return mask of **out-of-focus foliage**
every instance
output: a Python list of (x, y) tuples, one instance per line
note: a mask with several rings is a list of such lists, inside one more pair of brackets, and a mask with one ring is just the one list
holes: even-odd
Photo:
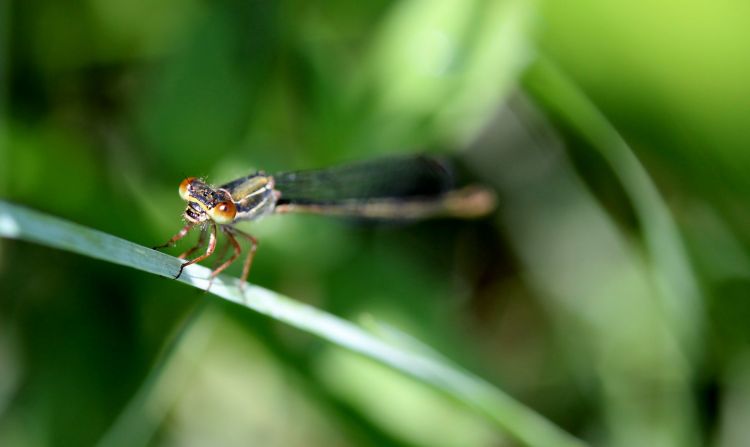
[[(467, 177), (498, 189), (498, 213), (481, 221), (365, 225), (312, 216), (275, 216), (242, 227), (262, 240), (250, 280), (343, 316), (409, 334), (510, 393), (573, 434), (596, 445), (745, 445), (750, 437), (750, 225), (750, 132), (750, 6), (744, 0), (700, 1), (487, 0), (327, 2), (200, 1), (0, 0), (0, 196), (149, 246), (161, 243), (178, 230), (182, 205), (175, 186), (189, 174), (220, 183), (259, 168), (269, 171), (315, 167), (385, 154), (421, 151), (448, 153), (460, 160)], [(124, 427), (132, 439), (156, 445), (513, 445), (490, 424), (423, 386), (287, 328), (169, 281), (25, 243), (0, 241), (0, 445), (92, 445)]]

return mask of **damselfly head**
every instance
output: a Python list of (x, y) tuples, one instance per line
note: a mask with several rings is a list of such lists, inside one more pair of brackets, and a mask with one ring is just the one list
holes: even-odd
[(191, 223), (200, 223), (211, 220), (221, 225), (230, 224), (234, 221), (237, 211), (236, 207), (230, 194), (225, 189), (215, 189), (195, 177), (189, 177), (182, 181), (179, 187), (179, 194), (188, 204), (183, 215), (186, 220)]

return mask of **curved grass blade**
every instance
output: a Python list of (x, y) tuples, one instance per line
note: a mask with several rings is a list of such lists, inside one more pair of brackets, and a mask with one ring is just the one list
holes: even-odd
[[(368, 333), (354, 324), (313, 307), (260, 287), (248, 284), (240, 291), (239, 280), (225, 276), (218, 276), (213, 282), (210, 293), (271, 317), (388, 366), (457, 400), (478, 414), (484, 416), (499, 429), (524, 444), (532, 446), (577, 447), (585, 444), (489, 383), (444, 360), (391, 344)], [(166, 277), (175, 277), (181, 264), (179, 259), (99, 231), (0, 200), (0, 236), (28, 241), (85, 255)], [(178, 281), (203, 289), (209, 285), (210, 269), (193, 264), (185, 269)]]

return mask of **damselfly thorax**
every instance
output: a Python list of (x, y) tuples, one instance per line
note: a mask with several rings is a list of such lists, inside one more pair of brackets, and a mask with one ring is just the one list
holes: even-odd
[[(176, 277), (180, 276), (184, 268), (210, 257), (216, 251), (218, 230), (225, 234), (233, 251), (232, 255), (212, 271), (211, 279), (230, 266), (242, 253), (237, 237), (250, 241), (250, 248), (244, 262), (242, 275), (243, 285), (248, 275), (258, 243), (257, 239), (233, 226), (238, 222), (258, 219), (272, 213), (298, 212), (347, 216), (365, 219), (420, 219), (439, 216), (466, 218), (480, 217), (492, 211), (495, 205), (495, 194), (480, 185), (454, 189), (452, 172), (446, 162), (425, 156), (387, 158), (325, 169), (279, 173), (271, 176), (261, 171), (214, 188), (196, 177), (185, 178), (179, 186), (179, 194), (187, 203), (183, 216), (187, 224), (160, 248), (170, 246), (187, 235), (192, 228), (199, 227), (201, 231), (198, 243), (180, 255), (180, 259), (186, 259), (203, 246), (208, 235), (208, 244), (203, 254), (182, 264)], [(219, 261), (225, 256), (221, 253)]]

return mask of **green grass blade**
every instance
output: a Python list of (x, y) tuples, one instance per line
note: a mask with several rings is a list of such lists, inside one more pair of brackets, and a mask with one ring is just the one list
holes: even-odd
[[(261, 313), (395, 369), (454, 398), (493, 423), (499, 429), (527, 445), (558, 447), (585, 445), (532, 410), (485, 381), (472, 375), (445, 361), (395, 346), (375, 337), (349, 322), (310, 306), (257, 286), (247, 284), (243, 292), (239, 290), (239, 280), (226, 276), (218, 276), (214, 282), (209, 293)], [(165, 277), (173, 277), (177, 274), (181, 260), (96, 230), (0, 200), (0, 236), (28, 241), (100, 259)], [(207, 287), (210, 270), (202, 266), (194, 265), (185, 269), (179, 281), (203, 289)]]
[(664, 314), (676, 336), (684, 353), (693, 360), (700, 357), (699, 349), (702, 329), (703, 304), (699, 288), (677, 225), (668, 207), (648, 173), (622, 136), (592, 102), (586, 96), (552, 61), (540, 57), (525, 74), (523, 86), (543, 107), (584, 138), (598, 151), (611, 166), (629, 197), (643, 229), (645, 245), (655, 268), (654, 282), (659, 287)]
[[(623, 353), (601, 379), (603, 384), (603, 413), (613, 415), (608, 423), (614, 444), (629, 445), (652, 441), (658, 437), (663, 445), (686, 446), (699, 444), (699, 412), (696, 403), (693, 383), (696, 367), (702, 356), (705, 320), (702, 297), (678, 227), (668, 206), (648, 172), (624, 138), (597, 107), (571, 79), (551, 61), (541, 57), (525, 73), (523, 86), (539, 105), (559, 123), (583, 139), (602, 156), (628, 196), (639, 222), (643, 237), (644, 277), (654, 292), (639, 298), (649, 297), (654, 306), (643, 322), (650, 321), (643, 329), (652, 328), (658, 335), (642, 340), (657, 347), (652, 358), (642, 355), (649, 350), (637, 348)], [(647, 379), (633, 374), (633, 365), (645, 365), (644, 371), (659, 371)], [(601, 340), (611, 339), (614, 333), (601, 332)], [(645, 300), (639, 307), (641, 311), (650, 308)]]

